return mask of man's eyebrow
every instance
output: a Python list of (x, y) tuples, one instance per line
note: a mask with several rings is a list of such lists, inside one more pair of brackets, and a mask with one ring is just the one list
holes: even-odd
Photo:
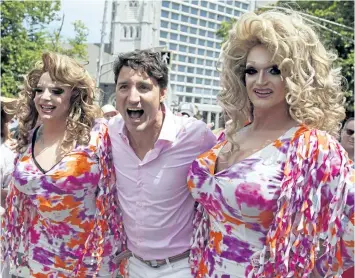
[(121, 81), (117, 83), (117, 85), (128, 84), (128, 81)]

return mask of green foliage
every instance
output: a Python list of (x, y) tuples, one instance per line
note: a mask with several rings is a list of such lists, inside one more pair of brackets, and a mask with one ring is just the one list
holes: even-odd
[[(313, 18), (304, 16), (309, 24), (315, 29), (320, 36), (322, 42), (326, 47), (329, 50), (337, 54), (338, 58), (335, 65), (342, 68), (342, 75), (346, 78), (345, 87), (347, 88), (346, 93), (346, 101), (347, 117), (354, 113), (354, 1), (294, 1), (290, 2), (280, 1), (274, 5), (283, 8), (289, 8), (313, 16), (337, 23), (352, 28), (352, 30)], [(228, 32), (236, 20), (235, 19), (231, 22), (223, 22), (220, 29), (216, 33), (224, 42), (227, 38)], [(266, 8), (256, 11), (256, 13), (261, 13)]]
[(61, 28), (51, 33), (48, 30), (48, 24), (60, 20), (58, 13), (60, 9), (60, 0), (53, 1), (0, 1), (1, 17), (1, 94), (7, 96), (15, 96), (17, 95), (24, 76), (34, 65), (44, 51), (53, 51), (65, 54), (74, 57), (85, 59), (87, 58), (87, 52), (85, 43), (88, 34), (88, 30), (82, 22), (78, 21), (74, 22), (75, 38), (67, 40), (63, 39), (60, 34), (64, 20), (63, 16)]

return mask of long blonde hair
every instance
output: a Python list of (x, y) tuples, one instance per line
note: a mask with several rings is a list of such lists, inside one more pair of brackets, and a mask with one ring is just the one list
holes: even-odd
[(286, 101), (289, 106), (289, 112), (292, 118), (299, 123), (305, 124), (311, 127), (326, 131), (331, 134), (336, 136), (341, 128), (341, 121), (345, 118), (344, 95), (342, 88), (342, 77), (339, 68), (335, 69), (331, 66), (337, 56), (331, 52), (327, 51), (312, 28), (303, 22), (302, 17), (295, 12), (289, 15), (279, 11), (271, 10), (258, 15), (251, 13), (244, 14), (230, 30), (228, 39), (222, 47), (222, 90), (218, 97), (219, 103), (232, 120), (227, 129), (227, 139), (234, 144), (236, 131), (252, 118), (252, 108), (247, 95), (244, 80), (244, 72), (247, 56), (251, 48), (259, 44), (264, 45), (273, 55), (273, 60), (278, 66), (286, 85)]
[(16, 116), (19, 122), (19, 130), (17, 152), (24, 152), (29, 143), (29, 137), (30, 131), (36, 126), (38, 119), (38, 113), (35, 107), (34, 101), (35, 93), (32, 89), (36, 87), (42, 74), (48, 72), (53, 81), (58, 81), (62, 83), (70, 85), (72, 89), (72, 95), (70, 101), (71, 105), (69, 115), (67, 119), (64, 139), (61, 145), (61, 153), (66, 153), (72, 148), (74, 143), (86, 145), (90, 142), (90, 132), (94, 122), (95, 118), (101, 116), (101, 110), (93, 103), (96, 91), (95, 83), (87, 71), (77, 62), (72, 58), (60, 54), (47, 52), (42, 55), (42, 59), (36, 63), (35, 68), (31, 70), (25, 78), (23, 90), (19, 93), (19, 102), (16, 112)]

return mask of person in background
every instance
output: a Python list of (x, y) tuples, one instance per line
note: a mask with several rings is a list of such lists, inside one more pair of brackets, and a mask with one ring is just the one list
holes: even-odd
[(127, 237), (127, 241), (129, 261), (125, 266), (130, 278), (163, 278), (192, 277), (188, 261), (189, 249), (193, 226), (192, 220), (195, 212), (194, 201), (187, 189), (186, 181), (189, 165), (197, 156), (213, 146), (216, 141), (215, 137), (203, 122), (191, 117), (175, 116), (164, 103), (167, 94), (168, 78), (168, 69), (165, 63), (161, 60), (160, 53), (145, 50), (131, 52), (119, 55), (114, 65), (114, 72), (116, 88), (116, 104), (122, 120), (115, 117), (109, 121), (109, 134), (112, 141), (114, 162), (117, 179), (117, 189), (120, 203), (123, 214), (123, 221)]
[(10, 137), (9, 123), (11, 120), (11, 116), (6, 112), (7, 108), (11, 109), (12, 106), (16, 106), (17, 100), (1, 96), (0, 98), (1, 104), (1, 135), (0, 158), (0, 170), (1, 192), (1, 207), (4, 207), (4, 202), (6, 198), (8, 190), (8, 186), (11, 178), (14, 164), (15, 154), (14, 150), (11, 147), (15, 144), (14, 140)]
[[(96, 87), (93, 80), (85, 69), (73, 59), (67, 56), (54, 53), (45, 53), (25, 78), (24, 87), (20, 94), (16, 117), (20, 123), (17, 139), (17, 156), (14, 166), (13, 177), (9, 186), (9, 194), (6, 200), (6, 210), (4, 216), (3, 251), (4, 261), (9, 261), (11, 271), (18, 277), (115, 277), (118, 267), (116, 260), (116, 253), (121, 251), (123, 242), (119, 206), (115, 189), (115, 175), (113, 169), (111, 154), (111, 146), (105, 119), (99, 118), (101, 114), (100, 108), (93, 104)], [(23, 254), (19, 260), (19, 252)]]
[(188, 176), (188, 186), (194, 198), (199, 204), (195, 220), (194, 238), (191, 248), (191, 265), (195, 277), (231, 278), (318, 277), (340, 277), (343, 271), (354, 265), (354, 173), (353, 164), (346, 152), (335, 138), (338, 134), (340, 125), (345, 116), (344, 99), (340, 69), (332, 68), (336, 56), (326, 50), (313, 30), (297, 13), (288, 13), (272, 10), (260, 14), (244, 13), (230, 31), (228, 39), (222, 47), (222, 90), (217, 100), (231, 119), (226, 126), (226, 132), (217, 145), (194, 161)]
[(119, 115), (118, 111), (116, 110), (114, 106), (110, 104), (107, 104), (103, 106), (102, 105), (101, 109), (105, 118), (108, 120), (117, 115)]
[(350, 158), (354, 161), (354, 137), (355, 139), (354, 130), (355, 126), (353, 116), (345, 121), (343, 128), (341, 132), (340, 142), (343, 147), (347, 152)]

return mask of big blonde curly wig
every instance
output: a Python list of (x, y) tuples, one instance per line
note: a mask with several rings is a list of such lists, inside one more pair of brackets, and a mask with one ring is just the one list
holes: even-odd
[(90, 132), (95, 119), (101, 115), (99, 107), (93, 103), (96, 91), (95, 83), (87, 71), (77, 62), (71, 57), (55, 53), (47, 52), (42, 54), (42, 59), (36, 63), (34, 68), (26, 75), (23, 88), (19, 95), (19, 102), (16, 112), (16, 116), (19, 122), (19, 127), (17, 151), (21, 153), (24, 152), (30, 141), (29, 135), (31, 130), (36, 126), (38, 119), (38, 113), (35, 107), (34, 101), (35, 93), (33, 90), (37, 85), (42, 74), (48, 72), (52, 80), (62, 83), (71, 87), (71, 94), (69, 115), (66, 121), (66, 131), (60, 148), (62, 155), (71, 150), (74, 144), (87, 145), (90, 140)]
[(340, 68), (332, 68), (332, 64), (338, 56), (326, 50), (312, 27), (305, 23), (300, 15), (295, 12), (286, 13), (275, 10), (271, 10), (257, 15), (253, 13), (245, 13), (230, 30), (228, 40), (223, 44), (221, 57), (222, 67), (221, 75), (223, 88), (218, 98), (220, 104), (231, 119), (227, 127), (227, 137), (229, 141), (234, 142), (233, 138), (237, 130), (242, 127), (247, 121), (252, 120), (252, 108), (248, 98), (244, 81), (245, 75), (244, 71), (248, 54), (252, 47), (262, 44), (273, 54), (273, 60), (278, 66), (286, 86), (286, 101), (289, 106), (289, 113), (294, 120), (310, 127), (326, 131), (336, 137), (341, 126), (341, 122), (345, 117), (344, 101), (345, 101), (342, 85), (343, 78), (340, 72)]

